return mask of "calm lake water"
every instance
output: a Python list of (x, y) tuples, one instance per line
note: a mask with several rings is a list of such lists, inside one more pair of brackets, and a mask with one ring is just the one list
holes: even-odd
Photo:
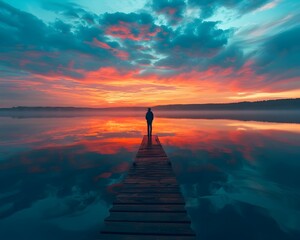
[[(0, 235), (2, 240), (17, 240), (21, 239), (40, 240), (88, 240), (96, 238), (111, 205), (114, 197), (120, 187), (120, 183), (130, 167), (146, 129), (144, 116), (116, 116), (102, 116), (34, 118), (20, 118), (0, 117)], [(155, 118), (153, 130), (159, 137), (167, 154), (171, 160), (187, 204), (187, 209), (192, 221), (192, 226), (201, 240), (222, 239), (240, 240), (255, 239), (270, 239), (275, 240), (300, 239), (300, 123), (285, 123), (213, 119), (185, 118)]]

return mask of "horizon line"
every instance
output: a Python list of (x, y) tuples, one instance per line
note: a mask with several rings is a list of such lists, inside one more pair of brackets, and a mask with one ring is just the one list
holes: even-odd
[(188, 106), (195, 105), (228, 105), (232, 104), (251, 103), (270, 102), (275, 101), (279, 101), (296, 100), (300, 100), (300, 96), (299, 98), (286, 98), (272, 99), (253, 101), (242, 101), (236, 102), (216, 103), (182, 103), (166, 104), (150, 106), (119, 106), (103, 107), (89, 106), (91, 107), (71, 106), (22, 106), (4, 107), (0, 107), (0, 109), (5, 109), (24, 108), (76, 108), (81, 109), (79, 108), (90, 109), (103, 109), (122, 108), (154, 108), (164, 106), (177, 106), (190, 105)]

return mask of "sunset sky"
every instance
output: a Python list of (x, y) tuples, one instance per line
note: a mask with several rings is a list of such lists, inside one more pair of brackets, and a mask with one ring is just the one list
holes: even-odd
[(62, 0), (0, 0), (0, 107), (27, 106), (84, 106), (88, 107), (147, 106), (170, 104), (252, 101), (266, 99), (291, 98), (300, 97), (300, 0), (204, 0), (76, 0), (72, 1)]

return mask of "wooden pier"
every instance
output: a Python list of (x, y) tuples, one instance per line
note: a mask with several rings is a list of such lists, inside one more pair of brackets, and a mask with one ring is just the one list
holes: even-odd
[(196, 240), (195, 232), (191, 228), (191, 223), (189, 218), (185, 209), (185, 202), (180, 191), (179, 186), (174, 175), (171, 164), (157, 136), (148, 137), (144, 137), (134, 162), (127, 176), (123, 181), (123, 185), (110, 210), (110, 215), (105, 220), (105, 224), (98, 239), (101, 240), (136, 240), (140, 239), (145, 240)]

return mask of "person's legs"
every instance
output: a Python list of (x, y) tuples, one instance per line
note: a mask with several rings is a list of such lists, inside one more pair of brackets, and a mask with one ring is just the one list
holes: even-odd
[(149, 125), (150, 129), (150, 136), (152, 136), (152, 123), (151, 121)]
[(147, 122), (147, 132), (148, 138), (150, 135), (150, 124), (151, 123)]

